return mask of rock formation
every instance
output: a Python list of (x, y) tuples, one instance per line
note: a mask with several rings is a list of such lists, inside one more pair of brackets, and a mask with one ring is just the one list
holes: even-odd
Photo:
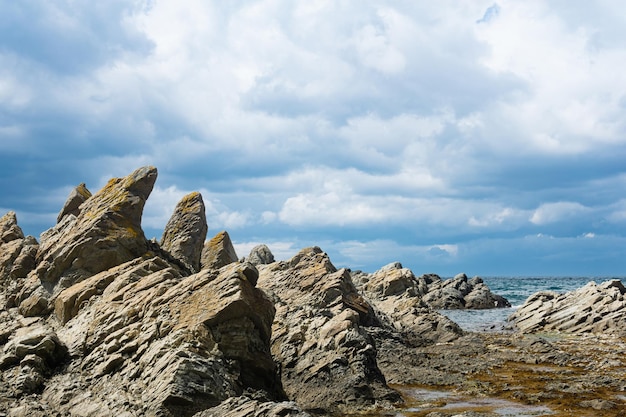
[(80, 207), (87, 199), (91, 197), (91, 192), (87, 189), (85, 184), (82, 183), (75, 187), (68, 197), (66, 201), (57, 218), (57, 223), (61, 222), (64, 217), (69, 214), (76, 216), (80, 213)]
[(193, 272), (200, 271), (200, 261), (204, 243), (208, 227), (206, 219), (204, 202), (200, 193), (194, 192), (184, 197), (177, 205), (172, 216), (165, 227), (160, 246), (185, 265)]
[(323, 251), (316, 246), (301, 251), (289, 261), (260, 266), (259, 287), (269, 293), (276, 306), (276, 317), (272, 331), (272, 354), (282, 365), (283, 383), (288, 397), (307, 409), (339, 411), (348, 404), (365, 408), (381, 401), (399, 401), (397, 393), (387, 387), (385, 379), (376, 363), (376, 351), (375, 342), (363, 328), (380, 324), (371, 306), (357, 291), (347, 270), (337, 270)]
[(425, 343), (446, 342), (458, 338), (463, 332), (456, 324), (443, 315), (435, 313), (429, 305), (423, 301), (429, 290), (428, 284), (433, 280), (428, 280), (423, 277), (416, 278), (412, 271), (395, 262), (384, 267), (372, 274), (357, 273), (354, 278), (358, 286), (375, 307), (389, 318), (389, 326), (402, 332), (406, 337), (410, 337), (412, 344), (421, 345)]
[(475, 277), (470, 279), (464, 274), (460, 274), (449, 280), (441, 280), (437, 275), (429, 274), (421, 277), (426, 281), (428, 288), (427, 292), (422, 300), (434, 309), (484, 309), (510, 307), (510, 303), (503, 297), (492, 293), (480, 277)]
[(626, 336), (626, 289), (620, 280), (610, 280), (598, 285), (593, 281), (581, 288), (564, 294), (547, 291), (538, 292), (527, 299), (523, 306), (510, 316), (509, 321), (519, 330), (526, 333), (545, 331), (558, 331), (572, 333), (600, 333)]
[[(41, 235), (41, 242), (23, 234), (13, 211), (0, 218), (0, 416), (30, 416), (67, 415), (98, 417), (112, 416), (280, 416), (302, 417), (339, 412), (365, 411), (403, 401), (387, 381), (419, 383), (419, 377), (403, 368), (418, 367), (423, 357), (415, 349), (441, 342), (452, 343), (464, 333), (453, 323), (433, 310), (424, 300), (435, 286), (446, 287), (431, 276), (416, 278), (411, 271), (396, 263), (371, 274), (352, 274), (346, 269), (337, 270), (320, 247), (305, 248), (289, 261), (277, 262), (265, 244), (254, 248), (247, 260), (238, 260), (228, 233), (222, 231), (205, 244), (207, 226), (201, 194), (191, 193), (180, 201), (165, 228), (161, 242), (147, 241), (141, 226), (142, 211), (158, 175), (155, 167), (143, 167), (123, 178), (114, 179), (92, 196), (82, 183), (71, 193), (54, 226)], [(464, 279), (471, 288), (465, 295), (465, 306), (481, 304), (467, 300), (470, 293), (482, 300), (481, 281)]]
[(252, 249), (248, 257), (248, 261), (255, 265), (261, 265), (270, 264), (276, 261), (275, 260), (274, 256), (267, 245), (261, 244), (252, 248)]
[(219, 268), (234, 262), (237, 262), (238, 258), (229, 235), (226, 231), (220, 232), (210, 240), (204, 244), (201, 262), (202, 268)]

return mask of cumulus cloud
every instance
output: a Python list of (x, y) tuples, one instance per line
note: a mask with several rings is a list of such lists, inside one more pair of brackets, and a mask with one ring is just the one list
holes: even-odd
[[(144, 213), (144, 224), (157, 235), (185, 190), (203, 190), (210, 229), (236, 229), (240, 242), (267, 240), (308, 244), (315, 238), (341, 249), (339, 241), (366, 242), (427, 262), (470, 262), (472, 250), (463, 242), (508, 237), (502, 243), (514, 248), (523, 236), (552, 235), (558, 243), (567, 236), (590, 243), (609, 233), (626, 235), (626, 210), (619, 190), (625, 186), (623, 161), (626, 156), (626, 76), (618, 70), (626, 58), (626, 26), (619, 1), (589, 4), (502, 0), (370, 3), (267, 0), (234, 3), (185, 0), (179, 2), (113, 1), (104, 5), (78, 4), (52, 0), (43, 5), (7, 4), (0, 19), (0, 186), (3, 206), (18, 209), (26, 229), (37, 234), (60, 204), (54, 194), (84, 182), (94, 191), (111, 177), (125, 175), (141, 165), (157, 165), (160, 178)], [(360, 247), (357, 243), (341, 247), (346, 258)], [(371, 254), (371, 262), (392, 256)]]

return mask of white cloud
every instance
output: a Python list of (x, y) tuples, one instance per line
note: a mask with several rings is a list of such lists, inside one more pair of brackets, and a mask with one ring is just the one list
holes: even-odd
[(590, 209), (576, 202), (558, 202), (554, 203), (549, 203), (543, 204), (535, 210), (530, 218), (530, 222), (537, 225), (545, 225), (553, 223), (572, 220), (577, 217), (588, 213)]

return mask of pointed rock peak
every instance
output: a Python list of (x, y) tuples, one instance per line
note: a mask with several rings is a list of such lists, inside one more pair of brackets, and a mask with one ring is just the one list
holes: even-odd
[(249, 255), (248, 260), (251, 264), (256, 265), (261, 265), (270, 264), (275, 262), (274, 256), (267, 245), (261, 244), (252, 248), (252, 249)]
[[(141, 227), (141, 222), (144, 206), (157, 178), (157, 170), (153, 167), (143, 167), (125, 177), (112, 179), (100, 190), (82, 203), (77, 216), (66, 216), (54, 227), (43, 233), (37, 258), (38, 264), (37, 271), (41, 280), (47, 283), (47, 288), (55, 292), (87, 277), (145, 254), (148, 249), (148, 243)], [(62, 285), (57, 285), (62, 280)]]
[(18, 226), (16, 213), (14, 211), (10, 211), (0, 218), (0, 244), (9, 242), (18, 239), (23, 239), (24, 235), (22, 229)]
[(201, 263), (203, 269), (218, 269), (224, 266), (237, 261), (238, 258), (231, 240), (228, 233), (225, 231), (221, 231), (209, 241), (205, 243), (202, 254)]
[(133, 194), (146, 201), (152, 191), (158, 175), (157, 168), (153, 166), (146, 166), (136, 170), (128, 176), (123, 179), (123, 187)]
[(183, 197), (176, 207), (164, 230), (160, 245), (173, 256), (185, 264), (191, 271), (196, 272), (200, 270), (201, 257), (208, 227), (206, 222), (205, 207), (201, 194), (197, 192), (193, 192)]
[(71, 214), (77, 217), (80, 212), (80, 207), (88, 198), (92, 196), (91, 192), (87, 189), (85, 183), (81, 183), (76, 187), (73, 190), (69, 195), (66, 201), (64, 206), (60, 212), (57, 218), (57, 223), (59, 223), (66, 215)]

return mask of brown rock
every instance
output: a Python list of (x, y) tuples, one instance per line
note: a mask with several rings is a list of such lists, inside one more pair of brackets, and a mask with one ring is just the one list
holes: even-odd
[(184, 197), (177, 205), (172, 216), (165, 227), (160, 246), (189, 268), (192, 272), (196, 272), (200, 270), (200, 261), (207, 230), (207, 226), (205, 212), (205, 208), (201, 194), (196, 191)]
[(17, 224), (17, 219), (15, 211), (10, 211), (0, 218), (0, 245), (18, 239), (23, 239), (24, 235), (21, 229)]
[(80, 212), (80, 207), (87, 199), (91, 197), (91, 193), (86, 187), (85, 183), (82, 183), (75, 187), (68, 197), (66, 201), (57, 218), (57, 223), (59, 223), (66, 215), (71, 214), (77, 217)]
[(386, 386), (385, 379), (377, 366), (375, 343), (367, 333), (366, 327), (380, 324), (370, 305), (357, 291), (346, 269), (337, 270), (320, 248), (314, 247), (302, 250), (289, 261), (256, 266), (260, 269), (258, 286), (269, 293), (276, 303), (276, 317), (273, 325), (272, 342), (272, 354), (282, 365), (283, 384), (289, 397), (306, 409), (337, 411), (342, 407), (367, 408), (378, 402), (399, 401), (397, 394)]
[[(143, 167), (126, 177), (113, 179), (102, 189), (82, 204), (77, 217), (66, 216), (53, 228), (42, 234), (39, 252), (37, 258), (38, 263), (37, 272), (40, 279), (50, 287), (63, 289), (84, 278), (145, 254), (149, 248), (141, 227), (141, 219), (144, 205), (151, 191), (157, 176), (157, 170), (153, 167)], [(58, 285), (63, 277), (62, 283)]]
[(237, 261), (238, 259), (233, 245), (228, 233), (225, 231), (220, 232), (209, 241), (205, 243), (202, 253), (202, 258), (201, 262), (202, 268), (218, 269), (224, 266)]

